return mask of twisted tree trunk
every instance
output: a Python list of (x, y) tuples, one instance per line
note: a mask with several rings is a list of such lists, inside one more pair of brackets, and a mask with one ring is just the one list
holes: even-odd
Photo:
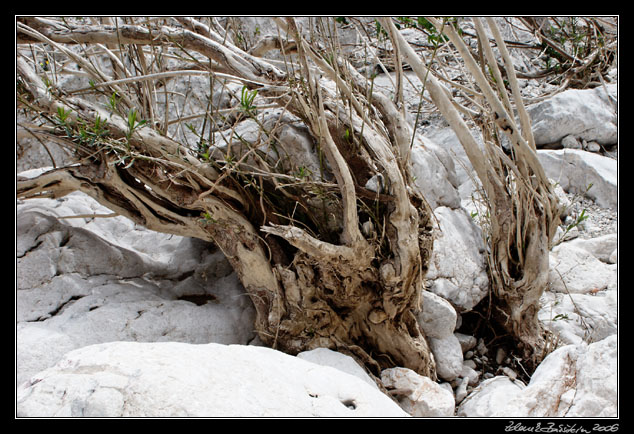
[[(435, 379), (435, 363), (415, 315), (421, 308), (422, 285), (433, 244), (431, 209), (414, 187), (408, 164), (412, 133), (401, 109), (391, 99), (373, 90), (372, 83), (340, 57), (335, 40), (307, 40), (292, 18), (276, 19), (281, 38), (270, 37), (247, 52), (230, 43), (210, 25), (188, 18), (106, 24), (81, 25), (55, 19), (31, 17), (17, 20), (17, 104), (36, 119), (25, 127), (42, 141), (53, 141), (71, 150), (78, 164), (51, 170), (33, 179), (18, 179), (17, 198), (56, 197), (81, 190), (119, 214), (153, 230), (213, 241), (223, 250), (251, 298), (257, 313), (255, 328), (265, 344), (292, 353), (324, 346), (355, 355), (376, 375), (385, 367), (403, 366)], [(527, 360), (537, 363), (545, 348), (543, 331), (537, 319), (538, 301), (546, 285), (549, 246), (559, 217), (557, 200), (539, 162), (508, 54), (492, 20), (487, 21), (502, 56), (515, 103), (513, 108), (488, 42), (481, 45), (495, 80), (486, 77), (453, 26), (432, 18), (426, 19), (451, 41), (475, 79), (485, 142), (480, 147), (442, 86), (388, 18), (378, 19), (389, 35), (396, 55), (397, 95), (401, 95), (401, 55), (426, 86), (434, 102), (458, 136), (482, 184), (490, 210), (490, 271), (493, 282), (493, 315), (518, 340)], [(169, 108), (166, 80), (193, 75), (209, 77), (209, 83), (227, 80), (243, 85), (240, 104), (225, 117), (227, 109), (216, 107), (211, 94), (203, 116), (224, 143), (203, 139), (204, 125), (196, 147), (169, 136), (169, 125), (186, 123), (156, 101), (160, 94)], [(298, 155), (284, 156), (284, 141), (277, 126), (264, 126), (259, 106), (278, 107), (278, 122), (284, 115), (304, 124), (312, 136), (313, 159), (319, 167), (310, 172)], [(58, 76), (79, 70), (90, 77), (90, 87), (72, 90), (58, 87)], [(247, 140), (235, 131), (240, 120), (258, 125), (258, 138)], [(285, 61), (276, 64), (258, 57), (270, 49), (279, 49)], [(499, 135), (506, 134), (513, 148), (510, 156), (501, 151)], [(41, 68), (37, 52), (53, 59), (50, 68)], [(99, 67), (98, 55), (107, 58), (112, 68)], [(170, 67), (162, 58), (171, 56), (179, 65)], [(484, 33), (481, 21), (474, 19), (479, 36)], [(371, 191), (370, 180), (383, 180)], [(514, 108), (521, 121), (516, 126)]]
[[(489, 262), (493, 294), (493, 317), (516, 341), (528, 368), (533, 370), (545, 355), (548, 349), (546, 333), (537, 317), (540, 297), (547, 286), (549, 268), (548, 253), (559, 221), (560, 205), (537, 157), (530, 121), (524, 107), (509, 54), (493, 18), (488, 18), (487, 23), (495, 39), (506, 68), (507, 75), (520, 125), (516, 125), (514, 111), (495, 58), (489, 44), (482, 44), (487, 63), (497, 85), (495, 89), (483, 73), (484, 65), (479, 66), (453, 25), (428, 17), (439, 33), (446, 35), (460, 54), (482, 93), (480, 102), (489, 107), (490, 123), (483, 122), (484, 148), (478, 144), (443, 88), (389, 19), (381, 19), (382, 24), (389, 29), (392, 40), (404, 52), (404, 58), (427, 87), (434, 102), (456, 133), (483, 187), (490, 214), (490, 243)], [(497, 137), (504, 133), (510, 140), (512, 151), (509, 156), (504, 153)], [(478, 17), (473, 19), (480, 41), (487, 40), (483, 24)]]
[[(19, 106), (37, 114), (42, 123), (30, 130), (38, 137), (58, 141), (73, 150), (80, 164), (49, 171), (33, 179), (18, 179), (17, 198), (56, 197), (78, 190), (86, 193), (105, 206), (149, 229), (213, 241), (225, 253), (257, 309), (256, 331), (267, 345), (292, 353), (323, 346), (350, 353), (362, 360), (376, 376), (384, 367), (403, 366), (435, 379), (435, 363), (414, 315), (421, 309), (422, 282), (432, 247), (431, 210), (413, 188), (403, 141), (412, 134), (398, 111), (386, 97), (367, 98), (367, 82), (332, 53), (329, 61), (303, 38), (292, 18), (277, 23), (295, 41), (296, 56), (295, 72), (286, 72), (227, 43), (209, 27), (193, 20), (181, 20), (182, 27), (123, 25), (77, 26), (52, 20), (35, 18), (18, 21), (18, 43), (45, 43), (81, 66), (92, 76), (94, 89), (118, 96), (134, 77), (111, 77), (65, 44), (81, 44), (135, 49), (146, 65), (156, 60), (142, 51), (142, 46), (171, 46), (207, 57), (209, 63), (193, 62), (189, 71), (203, 67), (212, 78), (230, 78), (244, 84), (243, 95), (263, 97), (301, 119), (312, 133), (316, 154), (324, 156), (320, 179), (310, 179), (279, 171), (279, 160), (262, 151), (262, 143), (245, 143), (241, 153), (209, 147), (206, 153), (191, 149), (159, 133), (159, 127), (137, 125), (129, 104), (128, 118), (55, 87), (28, 57), (17, 54)], [(389, 187), (379, 193), (364, 188), (367, 180), (379, 174)], [(136, 76), (136, 82), (150, 82), (170, 75), (165, 72)], [(246, 98), (240, 116), (258, 121)], [(333, 223), (320, 220), (322, 215), (335, 216), (336, 229), (321, 231)], [(273, 131), (264, 131), (269, 145), (279, 139)], [(136, 96), (128, 94), (120, 102), (134, 104)], [(110, 51), (119, 71), (126, 69)]]

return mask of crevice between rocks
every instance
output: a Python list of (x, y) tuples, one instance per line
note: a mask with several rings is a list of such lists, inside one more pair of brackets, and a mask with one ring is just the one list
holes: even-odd
[(74, 295), (67, 300), (61, 303), (58, 307), (44, 315), (43, 315), (32, 321), (27, 322), (39, 322), (44, 321), (53, 317), (60, 313), (64, 309), (71, 304), (80, 299), (84, 297), (84, 295)]

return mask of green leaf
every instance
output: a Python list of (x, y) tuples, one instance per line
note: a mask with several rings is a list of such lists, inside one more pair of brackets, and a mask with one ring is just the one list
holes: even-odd
[(257, 95), (258, 91), (256, 89), (250, 92), (246, 85), (242, 87), (240, 104), (243, 111), (247, 113), (251, 113), (255, 108), (253, 101)]
[(577, 219), (578, 224), (579, 223), (584, 221), (590, 217), (587, 215), (586, 214), (586, 209), (583, 209), (581, 213)]
[(190, 123), (185, 123), (185, 125), (190, 131), (198, 136), (198, 134), (194, 126)]
[(134, 125), (134, 123), (136, 119), (137, 113), (136, 109), (132, 108), (128, 113), (128, 125), (131, 129)]
[(424, 17), (418, 17), (417, 20), (419, 26), (429, 31), (435, 32), (435, 28), (433, 24), (428, 20)]
[(127, 138), (129, 139), (133, 134), (136, 129), (146, 124), (147, 120), (136, 121), (138, 113), (136, 109), (134, 108), (133, 108), (129, 110), (128, 115), (128, 129)]
[(117, 92), (113, 92), (109, 99), (108, 104), (112, 111), (117, 111)]
[(57, 107), (57, 111), (58, 119), (63, 123), (65, 123), (66, 120), (71, 111), (70, 109), (68, 112), (64, 109), (64, 107), (59, 106)]
[(346, 128), (344, 135), (344, 139), (346, 139), (346, 141), (350, 141), (351, 137), (350, 129)]

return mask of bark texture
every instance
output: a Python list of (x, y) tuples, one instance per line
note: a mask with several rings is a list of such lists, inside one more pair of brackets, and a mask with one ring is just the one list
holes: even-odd
[[(546, 288), (549, 268), (548, 254), (555, 231), (559, 223), (560, 206), (549, 181), (537, 158), (529, 119), (524, 107), (510, 57), (494, 20), (490, 18), (486, 22), (493, 35), (506, 68), (506, 75), (514, 102), (513, 107), (490, 45), (482, 43), (483, 56), (487, 61), (486, 65), (479, 65), (453, 25), (444, 20), (427, 17), (440, 34), (446, 35), (462, 58), (478, 86), (482, 105), (489, 108), (486, 118), (480, 120), (484, 141), (484, 147), (479, 145), (438, 80), (428, 70), (423, 61), (395, 28), (391, 20), (382, 18), (382, 24), (389, 28), (393, 42), (401, 48), (405, 59), (428, 88), (432, 99), (456, 133), (482, 185), (490, 215), (488, 231), (490, 236), (489, 267), (492, 280), (492, 317), (515, 339), (529, 369), (534, 369), (546, 354), (548, 347), (546, 332), (537, 318), (540, 297)], [(487, 41), (484, 25), (478, 17), (473, 19), (480, 41)], [(503, 134), (508, 137), (512, 147), (510, 155), (503, 152), (499, 137)], [(496, 81), (492, 82), (482, 72), (487, 64)], [(515, 122), (514, 111), (518, 113), (520, 125)]]
[[(213, 241), (222, 249), (254, 303), (257, 312), (256, 329), (264, 343), (292, 354), (317, 347), (328, 347), (354, 355), (376, 376), (386, 367), (403, 366), (435, 379), (435, 363), (414, 315), (420, 310), (422, 283), (433, 244), (431, 212), (424, 199), (412, 190), (404, 141), (411, 133), (394, 104), (385, 97), (370, 98), (367, 91), (370, 83), (348, 66), (345, 60), (306, 41), (292, 18), (277, 21), (288, 42), (268, 47), (293, 50), (292, 67), (285, 71), (229, 43), (211, 27), (192, 19), (181, 19), (179, 25), (75, 25), (51, 19), (31, 18), (17, 20), (18, 43), (47, 44), (57, 55), (83, 66), (93, 81), (92, 89), (120, 97), (118, 113), (57, 87), (29, 55), (17, 54), (19, 106), (38, 116), (33, 133), (42, 139), (56, 141), (73, 152), (79, 164), (52, 170), (32, 179), (17, 179), (17, 198), (58, 197), (76, 190), (85, 192), (108, 208), (150, 229)], [(169, 47), (191, 56), (204, 56), (181, 71), (204, 70), (211, 79), (230, 79), (243, 84), (243, 98), (236, 119), (260, 121), (249, 97), (256, 95), (302, 121), (312, 135), (315, 154), (321, 158), (321, 173), (310, 178), (281, 170), (280, 158), (269, 152), (279, 138), (274, 130), (261, 129), (265, 141), (241, 142), (238, 150), (229, 145), (193, 150), (163, 134), (158, 122), (137, 125), (130, 109), (140, 102), (147, 117), (154, 118), (152, 99), (156, 80), (180, 75), (174, 71), (150, 71), (158, 46)], [(106, 51), (115, 66), (108, 74), (74, 49), (77, 44), (86, 49), (97, 46)], [(130, 68), (121, 61), (123, 51), (135, 54), (142, 71), (121, 77)], [(374, 192), (364, 186), (373, 175), (386, 180), (384, 191)], [(131, 84), (137, 85), (145, 100), (124, 91)], [(252, 52), (265, 53), (267, 44)]]
[[(481, 183), (489, 209), (489, 264), (493, 285), (492, 314), (520, 344), (526, 359), (538, 363), (546, 347), (543, 332), (537, 319), (538, 301), (547, 283), (548, 251), (559, 217), (557, 200), (537, 158), (529, 120), (522, 103), (510, 58), (493, 19), (486, 20), (507, 74), (503, 78), (480, 19), (473, 19), (481, 44), (481, 65), (474, 58), (451, 20), (426, 18), (445, 45), (457, 53), (472, 76), (471, 97), (480, 112), (458, 106), (421, 55), (408, 44), (389, 17), (377, 19), (392, 44), (396, 81), (395, 100), (373, 90), (373, 79), (362, 75), (342, 57), (334, 20), (315, 18), (311, 29), (300, 29), (294, 18), (275, 18), (279, 36), (267, 36), (249, 50), (230, 40), (216, 17), (204, 23), (192, 18), (93, 18), (90, 23), (39, 17), (17, 18), (17, 107), (33, 116), (24, 126), (38, 139), (58, 143), (70, 151), (79, 163), (49, 171), (33, 179), (18, 179), (17, 198), (56, 197), (78, 190), (87, 193), (103, 205), (149, 229), (212, 241), (224, 251), (257, 309), (256, 331), (267, 345), (292, 353), (324, 346), (354, 355), (377, 377), (384, 367), (403, 366), (435, 379), (435, 362), (415, 317), (421, 308), (421, 290), (433, 246), (432, 210), (414, 187), (408, 161), (413, 131), (404, 116), (402, 64), (409, 64), (457, 135)], [(207, 94), (201, 129), (195, 147), (170, 136), (170, 125), (186, 125), (187, 118), (171, 111), (167, 81), (190, 76), (208, 77), (210, 90), (218, 82), (243, 86), (239, 104), (227, 108)], [(300, 125), (311, 133), (312, 170), (296, 155), (285, 155), (281, 124)], [(70, 90), (59, 86), (59, 76), (71, 73), (88, 75), (91, 86)], [(479, 145), (463, 119), (463, 113), (472, 114), (483, 130), (484, 146)], [(245, 138), (237, 131), (247, 122), (257, 126), (255, 137)], [(262, 107), (278, 109), (276, 121), (264, 117)], [(260, 57), (276, 49), (283, 60), (275, 62)], [(513, 149), (503, 152), (499, 137), (506, 134)], [(511, 96), (502, 82), (508, 80)]]

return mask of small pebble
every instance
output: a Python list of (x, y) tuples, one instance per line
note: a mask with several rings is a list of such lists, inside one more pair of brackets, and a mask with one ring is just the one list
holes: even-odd
[(468, 351), (473, 349), (476, 346), (477, 340), (474, 336), (468, 335), (461, 333), (457, 332), (453, 334), (457, 337), (463, 352), (464, 353)]
[(499, 348), (496, 354), (495, 360), (498, 365), (502, 364), (506, 356), (506, 353), (504, 349), (503, 348)]
[(485, 355), (488, 351), (488, 350), (484, 344), (484, 343), (483, 339), (480, 339), (477, 345), (476, 350), (480, 353), (478, 354)]
[(510, 368), (505, 366), (501, 369), (504, 374), (512, 380), (516, 380), (517, 378), (517, 373)]
[(469, 380), (468, 378), (463, 378), (461, 382), (457, 387), (455, 396), (456, 404), (459, 404), (467, 395), (467, 388)]

